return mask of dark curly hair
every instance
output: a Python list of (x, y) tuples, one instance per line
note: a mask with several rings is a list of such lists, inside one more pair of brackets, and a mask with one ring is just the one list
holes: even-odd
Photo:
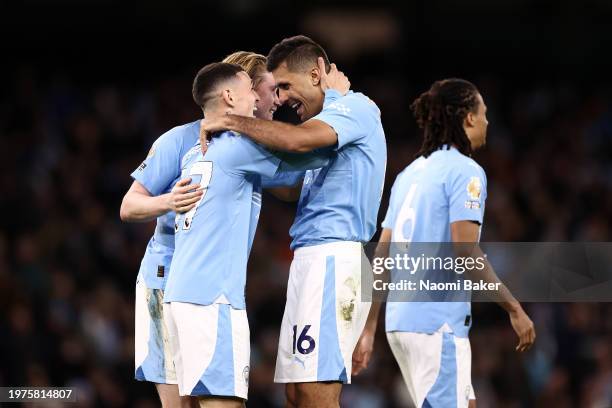
[(468, 81), (461, 79), (452, 78), (435, 82), (428, 91), (421, 94), (410, 106), (419, 127), (423, 129), (424, 137), (423, 143), (417, 155), (427, 157), (444, 145), (454, 145), (461, 153), (469, 156), (472, 152), (471, 145), (463, 126), (464, 120), (469, 112), (476, 112), (479, 104), (477, 96), (479, 92), (475, 85)]

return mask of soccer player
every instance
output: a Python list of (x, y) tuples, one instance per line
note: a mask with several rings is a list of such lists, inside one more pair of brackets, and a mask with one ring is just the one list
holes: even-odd
[(298, 36), (285, 39), (273, 47), (268, 56), (268, 70), (272, 72), (279, 88), (280, 101), (294, 107), (303, 123), (297, 126), (234, 115), (227, 115), (203, 120), (202, 138), (206, 138), (209, 133), (224, 129), (237, 131), (272, 149), (291, 152), (308, 152), (318, 148), (336, 152), (336, 156), (324, 167), (306, 173), (294, 223), (290, 231), (294, 256), (290, 271), (285, 309), (281, 329), (275, 377), (276, 382), (287, 383), (286, 391), (288, 406), (311, 407), (338, 407), (342, 383), (350, 383), (352, 353), (364, 325), (370, 304), (361, 300), (361, 264), (363, 253), (362, 244), (369, 241), (373, 235), (383, 187), (386, 162), (386, 144), (378, 107), (363, 94), (351, 92), (343, 96), (332, 90), (324, 91), (321, 84), (330, 63), (323, 48), (308, 37)]
[[(472, 83), (459, 79), (436, 81), (429, 90), (418, 97), (411, 106), (418, 124), (424, 131), (424, 141), (416, 159), (398, 176), (392, 188), (389, 207), (382, 225), (383, 229), (375, 257), (389, 257), (390, 242), (422, 242), (477, 243), (480, 238), (487, 192), (485, 171), (469, 156), (485, 144), (487, 127), (486, 106), (480, 93)], [(475, 406), (474, 393), (471, 381), (471, 352), (468, 335), (471, 324), (470, 302), (386, 302), (386, 330), (389, 343), (400, 368), (412, 401), (411, 407), (462, 407)], [(535, 332), (533, 324), (518, 302), (502, 284), (498, 294), (499, 303), (508, 313), (513, 328), (519, 338), (518, 351), (526, 351), (535, 341)], [(355, 351), (354, 360), (356, 374), (366, 367), (372, 350), (380, 303), (373, 303), (365, 330)], [(490, 282), (499, 282), (490, 264), (485, 262), (486, 267), (481, 277)], [(463, 245), (458, 248), (472, 249), (478, 245)]]
[[(144, 222), (157, 218), (157, 228), (147, 247), (137, 279), (135, 325), (135, 379), (155, 383), (163, 407), (177, 407), (181, 402), (188, 407), (189, 398), (179, 398), (173, 363), (170, 355), (161, 301), (174, 249), (174, 225), (175, 213), (184, 213), (190, 210), (201, 197), (202, 191), (197, 184), (190, 184), (190, 178), (179, 180), (181, 168), (181, 159), (198, 140), (199, 120), (172, 129), (156, 140), (146, 159), (132, 174), (134, 180), (121, 205), (120, 216), (124, 222)], [(255, 116), (270, 121), (279, 104), (274, 77), (266, 70), (266, 57), (250, 52), (236, 52), (225, 58), (224, 62), (235, 63), (243, 67), (252, 78), (257, 95)], [(262, 180), (262, 186), (279, 198), (285, 200), (291, 199), (293, 189), (284, 186), (302, 182), (303, 171), (282, 172), (273, 178)], [(348, 81), (341, 72), (329, 77), (328, 84), (344, 94), (349, 89)]]
[[(261, 204), (261, 177), (274, 178), (279, 171), (317, 168), (328, 163), (330, 154), (312, 155), (293, 155), (273, 153), (240, 134), (233, 132), (224, 132), (211, 142), (204, 157), (198, 144), (182, 158), (182, 177), (196, 179), (205, 193), (190, 211), (177, 215), (174, 223), (175, 239), (175, 250), (164, 295), (164, 310), (177, 376), (180, 396), (194, 396), (202, 407), (214, 406), (233, 407), (242, 406), (247, 397), (250, 345), (244, 295), (248, 257), (255, 232)], [(251, 79), (240, 66), (224, 63), (212, 63), (201, 69), (194, 80), (193, 89), (194, 100), (202, 107), (205, 117), (213, 119), (229, 112), (252, 117), (258, 95), (253, 91)]]
[(274, 114), (280, 105), (275, 80), (271, 72), (268, 72), (266, 65), (267, 61), (265, 56), (257, 53), (245, 51), (237, 51), (224, 58), (222, 62), (238, 65), (242, 67), (252, 80), (253, 88), (258, 95), (258, 101), (256, 104), (257, 109), (255, 113), (255, 117), (267, 120), (272, 120)]
[[(259, 97), (256, 107), (255, 117), (266, 120), (272, 120), (274, 114), (280, 105), (275, 79), (266, 66), (267, 60), (265, 56), (253, 52), (243, 51), (237, 51), (224, 58), (222, 62), (239, 65), (252, 77), (253, 87)], [(304, 174), (303, 170), (293, 172), (283, 172), (272, 178), (262, 177), (262, 187), (280, 200), (294, 202), (299, 198), (300, 187)], [(350, 84), (344, 74), (336, 70), (328, 75), (328, 86), (343, 94), (347, 92)]]
[(189, 406), (189, 399), (179, 397), (176, 376), (168, 344), (166, 327), (164, 323), (162, 303), (163, 291), (167, 279), (174, 250), (174, 214), (191, 210), (202, 195), (202, 190), (188, 178), (180, 179), (180, 160), (198, 140), (200, 120), (170, 129), (155, 141), (146, 158), (131, 175), (134, 181), (122, 201), (120, 212), (121, 220), (131, 222), (144, 222), (158, 218), (155, 231), (147, 246), (141, 263), (136, 282), (135, 311), (135, 379), (154, 383), (163, 407)]

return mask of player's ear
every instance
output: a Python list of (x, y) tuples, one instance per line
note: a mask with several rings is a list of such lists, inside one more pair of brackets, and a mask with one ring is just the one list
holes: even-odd
[(232, 107), (235, 105), (235, 101), (233, 93), (231, 89), (229, 88), (222, 90), (222, 97), (225, 103), (230, 106)]
[(475, 123), (475, 115), (473, 112), (469, 111), (466, 116), (464, 120), (464, 127), (473, 127)]
[(321, 74), (319, 70), (318, 66), (313, 66), (315, 67), (311, 68), (310, 75), (311, 82), (313, 86), (317, 86), (320, 84), (321, 78)]

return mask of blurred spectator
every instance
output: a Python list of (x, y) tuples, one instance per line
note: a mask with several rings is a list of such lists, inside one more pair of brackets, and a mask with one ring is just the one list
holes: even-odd
[[(0, 133), (2, 137), (0, 187), (0, 295), (0, 385), (76, 386), (81, 407), (158, 407), (153, 385), (133, 381), (133, 303), (135, 276), (153, 225), (122, 225), (118, 215), (120, 200), (132, 181), (128, 175), (138, 166), (156, 137), (173, 126), (193, 120), (200, 114), (189, 98), (191, 77), (167, 77), (137, 84), (115, 84), (94, 80), (83, 86), (61, 73), (55, 74), (23, 65), (6, 84), (0, 100)], [(487, 171), (489, 189), (483, 241), (611, 241), (612, 226), (612, 97), (568, 81), (517, 84), (508, 82), (506, 77), (489, 74), (476, 81), (490, 109), (488, 147), (474, 157)], [(479, 407), (612, 407), (612, 303), (526, 305), (539, 331), (535, 349), (523, 357), (514, 353), (515, 339), (505, 315), (494, 305), (474, 304), (475, 325), (472, 331), (473, 379)], [(290, 258), (288, 230), (296, 208), (266, 195), (248, 272), (247, 300), (253, 348), (249, 407), (283, 406), (283, 387), (272, 382)], [(354, 67), (345, 69), (355, 87), (369, 95), (380, 106), (389, 146), (387, 178), (380, 215), (384, 215), (392, 180), (412, 159), (421, 142), (407, 107), (420, 90), (397, 70), (383, 78), (371, 76), (357, 60)], [(377, 335), (375, 352), (370, 367), (341, 395), (344, 407), (404, 407), (406, 391), (382, 330)]]

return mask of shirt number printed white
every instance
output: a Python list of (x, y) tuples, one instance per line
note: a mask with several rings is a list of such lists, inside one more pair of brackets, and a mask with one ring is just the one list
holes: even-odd
[[(200, 186), (203, 190), (203, 193), (200, 199), (192, 209), (185, 213), (176, 215), (175, 224), (175, 229), (178, 233), (178, 226), (182, 224), (182, 230), (190, 230), (195, 214), (206, 195), (210, 181), (212, 177), (213, 165), (212, 161), (198, 161), (190, 168), (189, 176), (194, 176), (198, 175), (201, 176)], [(181, 217), (184, 217), (182, 221), (181, 223)]]
[(414, 182), (410, 187), (402, 205), (393, 228), (393, 241), (398, 242), (412, 242), (412, 239), (414, 231), (416, 218), (416, 213), (412, 205), (412, 204), (418, 185)]

